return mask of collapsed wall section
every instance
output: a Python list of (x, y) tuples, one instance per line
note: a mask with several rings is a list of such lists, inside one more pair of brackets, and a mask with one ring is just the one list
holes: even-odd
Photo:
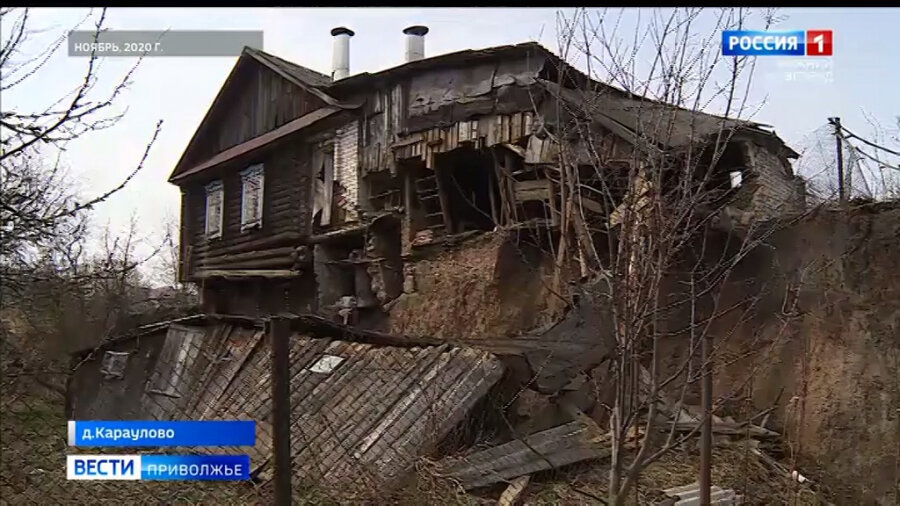
[(475, 339), (520, 333), (545, 323), (549, 299), (553, 296), (548, 289), (551, 270), (551, 260), (542, 255), (538, 247), (529, 245), (526, 241), (517, 241), (515, 236), (498, 233), (488, 233), (476, 237), (451, 250), (440, 252), (427, 258), (410, 259), (406, 262), (407, 280), (405, 292), (390, 309), (390, 328), (393, 333), (412, 335), (426, 335), (448, 339)]

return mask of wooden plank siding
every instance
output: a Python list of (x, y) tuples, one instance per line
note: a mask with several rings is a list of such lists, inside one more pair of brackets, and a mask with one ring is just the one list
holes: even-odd
[[(317, 122), (317, 130), (328, 126), (318, 122), (336, 111), (320, 99), (266, 66), (245, 55), (241, 59), (197, 132), (180, 164), (184, 167), (196, 166), (196, 174), (185, 174), (174, 181), (182, 187), (181, 271), (179, 277), (183, 281), (198, 281), (203, 277), (201, 271), (244, 270), (289, 270), (293, 266), (292, 249), (311, 233), (312, 191), (312, 149), (301, 130)], [(241, 169), (262, 162), (264, 170), (262, 227), (242, 232), (240, 228), (242, 197)], [(205, 236), (206, 200), (204, 185), (214, 179), (220, 179), (224, 185), (223, 226), (222, 238), (210, 239)]]
[(326, 105), (320, 100), (266, 67), (250, 59), (241, 63), (234, 81), (223, 92), (221, 103), (200, 126), (196, 141), (186, 155), (182, 165), (189, 167), (227, 149), (272, 130)]
[(262, 227), (241, 232), (241, 178), (238, 170), (229, 170), (221, 178), (224, 188), (223, 231), (221, 238), (208, 239), (205, 234), (206, 197), (201, 182), (193, 183), (187, 187), (186, 226), (189, 231), (190, 247), (185, 251), (188, 261), (187, 280), (196, 279), (201, 270), (262, 268), (267, 269), (289, 269), (293, 263), (288, 246), (296, 245), (311, 232), (311, 188), (312, 182), (311, 147), (307, 144), (299, 142), (282, 144), (247, 164), (262, 163), (264, 167), (264, 185)]

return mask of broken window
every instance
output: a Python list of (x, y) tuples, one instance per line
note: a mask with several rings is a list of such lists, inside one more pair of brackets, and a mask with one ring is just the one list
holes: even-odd
[(223, 225), (223, 186), (221, 181), (213, 181), (206, 186), (206, 203), (205, 226), (205, 233), (208, 238), (216, 238), (221, 237)]
[(263, 164), (258, 164), (250, 167), (241, 172), (242, 189), (241, 231), (260, 227), (262, 223), (264, 182), (263, 175)]
[(334, 157), (333, 144), (326, 142), (318, 147), (314, 153), (313, 162), (316, 169), (316, 177), (314, 185), (313, 210), (312, 217), (314, 225), (328, 226), (332, 223), (335, 184), (334, 175)]
[[(522, 226), (553, 226), (558, 224), (558, 206), (556, 200), (556, 187), (547, 166), (540, 164), (525, 163), (524, 159), (527, 154), (521, 146), (510, 144), (504, 144), (495, 150), (493, 154), (500, 180), (499, 189), (501, 209), (498, 213), (501, 217), (501, 222)], [(591, 205), (586, 198), (583, 205)]]
[(367, 175), (364, 180), (365, 187), (368, 193), (369, 208), (376, 212), (400, 208), (403, 204), (402, 199), (401, 184), (400, 180), (392, 176), (389, 172), (384, 171), (382, 172), (372, 172)]
[(459, 233), (471, 230), (492, 230), (496, 225), (496, 181), (492, 157), (487, 151), (468, 148), (460, 148), (436, 157), (436, 166), (433, 175), (418, 179), (416, 188), (420, 200), (431, 200), (440, 206), (426, 210), (426, 217), (430, 220), (429, 224), (443, 224), (445, 229), (451, 233)]
[(123, 378), (125, 370), (127, 364), (128, 352), (124, 352), (106, 351), (102, 359), (100, 372), (106, 379), (117, 378)]
[(179, 397), (185, 393), (186, 372), (199, 353), (200, 348), (198, 338), (204, 333), (188, 328), (173, 326), (169, 327), (165, 342), (157, 360), (154, 370), (148, 383), (147, 389), (149, 393), (161, 394), (173, 397)]

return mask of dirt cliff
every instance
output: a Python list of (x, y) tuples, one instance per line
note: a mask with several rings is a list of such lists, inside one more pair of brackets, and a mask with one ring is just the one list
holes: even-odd
[[(807, 477), (829, 491), (840, 504), (900, 504), (900, 253), (900, 205), (859, 206), (848, 213), (822, 209), (776, 233), (738, 268), (738, 279), (724, 294), (724, 305), (764, 290), (767, 294), (758, 300), (752, 316), (736, 323), (723, 318), (716, 333), (728, 336), (716, 368), (717, 415), (748, 416), (774, 407), (767, 424), (784, 434), (784, 460), (793, 461)], [(549, 259), (535, 251), (517, 248), (497, 234), (488, 234), (416, 264), (416, 293), (399, 302), (391, 311), (392, 332), (461, 339), (476, 339), (517, 333), (544, 323), (548, 299)], [(676, 338), (665, 345), (668, 363), (676, 363), (686, 352), (685, 342)], [(691, 388), (686, 401), (697, 403), (696, 388)], [(743, 360), (750, 353), (763, 356), (762, 360)]]
[[(799, 282), (798, 318), (789, 321), (786, 339), (779, 344), (767, 366), (754, 374), (752, 403), (761, 410), (778, 400), (776, 421), (781, 422), (789, 449), (797, 455), (800, 467), (809, 466), (842, 504), (900, 504), (900, 254), (900, 206), (856, 209), (847, 216), (835, 211), (824, 211), (780, 235), (776, 248), (783, 263)], [(773, 328), (780, 315), (773, 314), (770, 319)], [(719, 386), (721, 391), (730, 386), (725, 380)]]

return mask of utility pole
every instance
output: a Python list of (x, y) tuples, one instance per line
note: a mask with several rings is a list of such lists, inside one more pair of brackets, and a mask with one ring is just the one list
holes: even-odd
[(282, 317), (272, 317), (267, 323), (266, 328), (270, 347), (273, 409), (272, 416), (273, 429), (272, 440), (274, 459), (274, 485), (275, 505), (280, 506), (289, 506), (292, 502), (292, 466), (290, 421), (291, 417), (290, 392), (290, 337), (291, 333), (290, 320)]
[(832, 117), (827, 119), (834, 128), (834, 132), (836, 141), (836, 157), (837, 163), (838, 185), (839, 200), (842, 205), (846, 203), (846, 196), (844, 186), (844, 176), (843, 163), (841, 123), (839, 117)]

